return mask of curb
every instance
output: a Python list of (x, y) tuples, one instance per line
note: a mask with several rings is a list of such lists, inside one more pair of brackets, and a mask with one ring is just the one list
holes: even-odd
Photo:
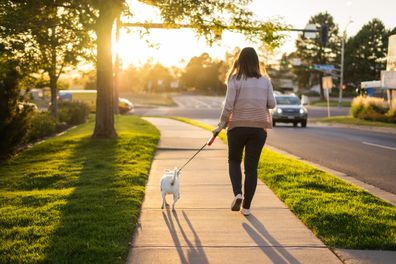
[(368, 126), (352, 125), (336, 123), (328, 123), (317, 121), (311, 121), (310, 124), (312, 124), (320, 126), (337, 127), (340, 128), (347, 128), (358, 129), (363, 131), (374, 132), (386, 133), (391, 134), (395, 134), (396, 136), (396, 128), (386, 127), (378, 127), (372, 126), (374, 127)]

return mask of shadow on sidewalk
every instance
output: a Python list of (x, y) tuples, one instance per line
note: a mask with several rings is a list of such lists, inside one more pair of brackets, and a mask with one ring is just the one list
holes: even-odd
[[(166, 211), (166, 215), (163, 211), (162, 213), (164, 220), (168, 228), (173, 240), (180, 259), (182, 263), (192, 263), (207, 264), (209, 263), (203, 248), (200, 240), (193, 226), (186, 213), (182, 210), (184, 221), (179, 220), (178, 211), (171, 212), (168, 207)], [(176, 230), (174, 220), (178, 228), (179, 229), (183, 239), (187, 245), (187, 252), (186, 255), (183, 251), (183, 246), (178, 235)], [(189, 239), (188, 235), (185, 231), (183, 227), (183, 223), (186, 223), (192, 233), (194, 241), (192, 242), (192, 238)]]
[(288, 252), (285, 248), (281, 246), (279, 242), (272, 236), (269, 233), (262, 223), (253, 215), (251, 215), (245, 218), (250, 222), (251, 225), (242, 222), (242, 226), (248, 234), (256, 243), (259, 247), (264, 253), (273, 263), (282, 264), (299, 264), (300, 262)]

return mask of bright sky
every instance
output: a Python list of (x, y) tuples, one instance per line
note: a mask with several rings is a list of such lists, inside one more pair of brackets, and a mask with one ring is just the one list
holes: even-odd
[[(353, 20), (353, 23), (349, 24), (346, 31), (348, 36), (356, 34), (361, 27), (373, 18), (380, 18), (388, 29), (396, 27), (396, 18), (395, 16), (396, 4), (395, 0), (317, 0), (254, 0), (250, 7), (257, 17), (263, 20), (279, 17), (283, 18), (284, 23), (289, 24), (295, 28), (304, 28), (310, 17), (320, 12), (328, 11), (333, 16), (341, 31), (343, 31), (349, 20)], [(166, 66), (177, 65), (183, 64), (183, 60), (187, 61), (193, 56), (197, 56), (204, 52), (208, 52), (212, 57), (219, 58), (223, 58), (225, 51), (230, 50), (237, 46), (243, 47), (251, 44), (246, 42), (243, 36), (234, 33), (224, 32), (221, 41), (212, 47), (208, 47), (204, 39), (198, 39), (192, 31), (188, 29), (172, 30), (151, 29), (151, 34), (145, 38), (153, 44), (158, 44), (158, 47), (150, 48), (145, 40), (140, 39), (137, 29), (133, 29), (129, 32), (122, 30), (118, 50), (123, 61), (124, 67), (130, 64), (140, 65), (145, 63), (150, 57), (155, 62), (159, 62)], [(132, 11), (135, 15), (133, 20), (141, 22), (152, 20), (158, 23), (159, 12), (153, 8), (142, 4), (135, 0), (128, 0)], [(297, 33), (290, 33), (283, 46), (278, 50), (278, 54), (285, 52), (291, 52), (294, 48), (294, 43)]]

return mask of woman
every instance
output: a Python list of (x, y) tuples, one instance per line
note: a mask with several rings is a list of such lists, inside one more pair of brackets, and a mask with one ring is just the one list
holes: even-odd
[[(255, 191), (257, 183), (257, 168), (261, 153), (266, 140), (267, 134), (266, 130), (272, 128), (272, 121), (268, 108), (274, 108), (276, 104), (273, 92), (271, 81), (266, 77), (261, 74), (258, 57), (256, 52), (252, 47), (247, 47), (241, 51), (230, 72), (227, 81), (227, 91), (226, 98), (218, 126), (212, 133), (218, 133), (224, 128), (229, 127), (227, 132), (229, 155), (228, 153), (229, 173), (235, 197), (231, 206), (231, 211), (239, 211), (246, 216), (250, 214), (250, 207)], [(242, 182), (241, 163), (244, 149), (245, 149), (244, 166), (245, 171), (244, 194), (242, 204)]]

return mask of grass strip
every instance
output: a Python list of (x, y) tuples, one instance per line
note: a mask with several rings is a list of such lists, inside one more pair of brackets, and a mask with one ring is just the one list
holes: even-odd
[(17, 156), (0, 165), (0, 263), (125, 263), (128, 252), (128, 246), (136, 224), (144, 192), (144, 188), (159, 137), (159, 131), (149, 123), (135, 116), (116, 116), (116, 127), (119, 137), (112, 139), (90, 139), (94, 125), (93, 121), (79, 126), (58, 137), (53, 138), (24, 151)]
[[(396, 207), (347, 182), (332, 175), (302, 162), (267, 149), (264, 149), (259, 163), (258, 176), (288, 207), (308, 228), (329, 247), (335, 248), (396, 250)], [(194, 120), (183, 118), (173, 118), (205, 129), (212, 130), (212, 126)], [(225, 139), (226, 135), (223, 131), (219, 138)]]
[[(312, 106), (325, 107), (327, 107), (327, 100), (315, 100), (317, 101), (313, 101), (309, 104)], [(338, 107), (339, 105), (338, 100), (330, 100), (329, 105), (331, 107)], [(351, 107), (351, 101), (342, 101), (341, 103), (341, 107)]]
[(322, 118), (318, 118), (310, 119), (310, 121), (315, 122), (327, 123), (334, 124), (338, 124), (357, 125), (362, 126), (381, 127), (385, 127), (396, 128), (396, 124), (392, 123), (380, 122), (376, 121), (372, 121), (355, 118), (352, 116), (334, 116), (336, 117)]
[(131, 100), (132, 103), (136, 105), (155, 106), (175, 106), (177, 105), (172, 98), (172, 95), (168, 93), (145, 93), (127, 92), (123, 92), (120, 96)]

